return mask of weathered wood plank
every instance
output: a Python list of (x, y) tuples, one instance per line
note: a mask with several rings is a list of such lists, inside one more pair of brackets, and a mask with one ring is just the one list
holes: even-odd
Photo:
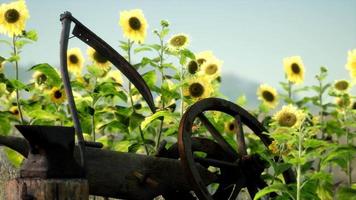
[(18, 179), (13, 179), (7, 182), (5, 186), (5, 200), (30, 200), (34, 199), (39, 200), (89, 200), (89, 189), (87, 180), (83, 179), (28, 179), (16, 178)]

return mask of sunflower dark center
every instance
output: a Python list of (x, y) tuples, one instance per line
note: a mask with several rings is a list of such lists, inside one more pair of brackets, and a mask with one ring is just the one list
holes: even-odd
[(216, 73), (218, 69), (218, 66), (215, 64), (211, 64), (207, 66), (205, 70), (205, 73), (209, 75), (212, 75)]
[(356, 110), (356, 102), (354, 102), (352, 106), (352, 109), (355, 110)]
[(230, 131), (233, 131), (235, 128), (235, 124), (233, 123), (229, 123), (229, 126), (228, 127)]
[(42, 74), (38, 75), (37, 79), (37, 83), (40, 84), (44, 83), (47, 79), (46, 75), (41, 73)]
[(349, 85), (350, 84), (346, 81), (342, 80), (343, 81), (339, 81), (335, 84), (335, 88), (338, 90), (344, 90), (348, 89)]
[(5, 16), (5, 20), (9, 23), (14, 23), (18, 21), (20, 17), (20, 13), (15, 9), (10, 9), (6, 11), (4, 15)]
[(195, 98), (200, 97), (203, 95), (204, 91), (204, 87), (199, 83), (194, 83), (190, 85), (189, 88), (189, 92), (191, 96)]
[(108, 61), (106, 57), (95, 51), (93, 55), (95, 61), (97, 61), (99, 63), (106, 63)]
[(296, 74), (299, 74), (301, 70), (299, 65), (297, 63), (293, 63), (291, 66), (292, 72)]
[(197, 59), (198, 64), (201, 65), (205, 62), (206, 62), (206, 59), (202, 58), (198, 58), (200, 59)]
[(141, 28), (141, 24), (140, 20), (136, 17), (131, 17), (129, 20), (129, 24), (132, 29), (135, 30), (139, 30)]
[(269, 91), (263, 91), (262, 94), (263, 99), (269, 102), (273, 102), (275, 98), (273, 94)]
[(12, 113), (15, 115), (18, 115), (19, 113), (20, 112), (16, 109), (14, 109)]
[(198, 68), (198, 63), (195, 61), (193, 60), (189, 62), (188, 67), (188, 72), (191, 74), (195, 74), (197, 72)]
[(281, 117), (280, 117), (278, 121), (279, 125), (287, 127), (291, 127), (295, 125), (297, 121), (297, 118), (295, 114), (291, 113), (283, 113)]
[(182, 35), (177, 35), (179, 36), (176, 36), (173, 38), (172, 39), (170, 42), (171, 44), (172, 45), (176, 47), (180, 47), (184, 45), (186, 43), (187, 39), (186, 37)]
[(69, 56), (69, 61), (74, 64), (76, 64), (80, 61), (79, 60), (77, 56), (72, 54), (72, 55)]
[(57, 89), (54, 93), (54, 97), (57, 99), (60, 99), (62, 96), (62, 92), (58, 90)]

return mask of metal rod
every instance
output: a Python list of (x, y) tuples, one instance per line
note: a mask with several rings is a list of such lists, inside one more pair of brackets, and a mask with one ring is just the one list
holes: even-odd
[(62, 24), (62, 29), (60, 41), (60, 69), (64, 87), (67, 97), (70, 110), (77, 136), (80, 155), (81, 166), (83, 167), (83, 174), (85, 177), (86, 173), (85, 150), (85, 144), (83, 135), (77, 111), (74, 100), (74, 97), (72, 92), (68, 70), (67, 61), (68, 38), (69, 38), (71, 19), (71, 12), (64, 12), (60, 17)]

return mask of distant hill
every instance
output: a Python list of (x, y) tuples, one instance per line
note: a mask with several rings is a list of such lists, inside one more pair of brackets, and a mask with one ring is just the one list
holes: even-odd
[(247, 106), (250, 107), (256, 107), (258, 104), (258, 100), (256, 96), (256, 92), (259, 85), (257, 82), (250, 80), (247, 79), (232, 73), (224, 73), (223, 75), (222, 73), (221, 92), (223, 95), (227, 96), (230, 101), (235, 102), (236, 98), (237, 98), (242, 95), (246, 96), (248, 101)]

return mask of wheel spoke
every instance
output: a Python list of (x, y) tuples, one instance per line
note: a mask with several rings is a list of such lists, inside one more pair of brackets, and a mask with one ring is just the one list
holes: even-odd
[(194, 161), (198, 162), (204, 165), (204, 164), (208, 164), (209, 166), (220, 167), (224, 167), (237, 168), (238, 166), (237, 164), (228, 162), (215, 159), (209, 158), (194, 157)]
[(238, 153), (242, 156), (246, 156), (247, 154), (247, 150), (245, 142), (244, 133), (243, 131), (241, 119), (239, 115), (235, 115), (235, 122), (237, 126), (236, 133), (238, 148)]
[(206, 117), (204, 114), (200, 113), (198, 116), (201, 121), (211, 134), (212, 136), (226, 153), (228, 153), (234, 160), (238, 158), (238, 154), (237, 153), (231, 146), (231, 145), (226, 142), (226, 141), (214, 126)]

